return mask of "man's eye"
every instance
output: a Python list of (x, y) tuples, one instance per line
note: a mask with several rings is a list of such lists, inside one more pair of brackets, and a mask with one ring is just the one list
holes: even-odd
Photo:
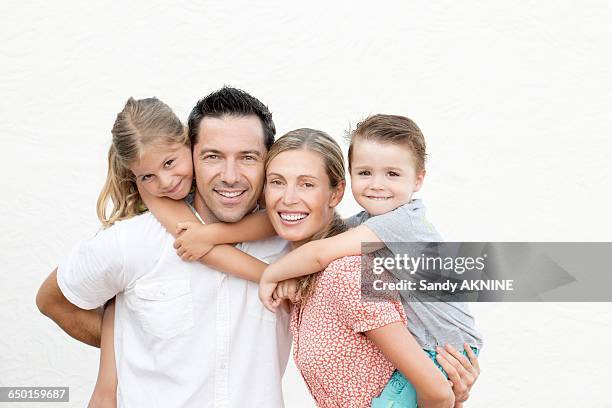
[(214, 160), (218, 159), (219, 156), (218, 155), (210, 154), (212, 155), (208, 155), (204, 156), (204, 159), (207, 160)]
[(257, 159), (253, 156), (249, 156), (251, 155), (247, 156), (244, 156), (244, 160), (249, 161), (254, 161)]
[(175, 160), (173, 159), (169, 159), (171, 160), (166, 161), (164, 165), (165, 168), (166, 166), (166, 168), (171, 166), (174, 162)]

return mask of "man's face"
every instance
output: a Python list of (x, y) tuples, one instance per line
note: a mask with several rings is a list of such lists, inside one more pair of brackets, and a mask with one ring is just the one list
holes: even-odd
[(193, 147), (193, 157), (197, 188), (199, 194), (207, 208), (199, 209), (208, 221), (237, 222), (254, 208), (262, 190), (264, 177), (263, 168), (264, 160), (267, 150), (264, 144), (264, 134), (262, 124), (256, 115), (248, 116), (224, 116), (220, 118), (207, 117), (202, 120), (199, 127), (198, 141)]

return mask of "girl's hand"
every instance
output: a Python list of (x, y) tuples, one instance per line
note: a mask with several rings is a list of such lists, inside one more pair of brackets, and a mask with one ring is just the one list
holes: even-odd
[(179, 222), (177, 225), (177, 232), (178, 236), (174, 243), (174, 247), (177, 251), (178, 256), (185, 261), (196, 261), (204, 256), (214, 247), (207, 235), (205, 225), (195, 222)]
[(439, 347), (437, 348), (438, 354), (436, 359), (444, 369), (448, 375), (455, 397), (455, 408), (461, 408), (469, 396), (469, 392), (480, 374), (480, 369), (477, 357), (468, 345), (464, 343), (464, 348), (469, 358), (467, 358), (450, 345), (447, 344), (444, 349)]

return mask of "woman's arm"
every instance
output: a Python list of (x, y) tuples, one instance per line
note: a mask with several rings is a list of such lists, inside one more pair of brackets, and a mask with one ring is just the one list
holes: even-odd
[(101, 336), (100, 349), (100, 362), (98, 375), (94, 390), (88, 406), (90, 408), (116, 408), (117, 404), (116, 396), (117, 388), (117, 378), (114, 349), (114, 327), (115, 301), (113, 298), (107, 305), (103, 315)]
[[(217, 245), (204, 256), (199, 261), (214, 268), (254, 282), (258, 282), (267, 264), (229, 245)], [(149, 209), (166, 229), (171, 234), (175, 237), (179, 236), (179, 232), (176, 228), (177, 223), (183, 221), (199, 222), (196, 217), (188, 206), (184, 201), (178, 201), (167, 198), (154, 197), (144, 192), (144, 189), (139, 189), (142, 198)]]
[(381, 350), (385, 356), (411, 383), (415, 387), (419, 403), (418, 406), (424, 408), (449, 408), (454, 406), (455, 398), (451, 386), (443, 374), (426, 355), (403, 323), (398, 321), (363, 333)]

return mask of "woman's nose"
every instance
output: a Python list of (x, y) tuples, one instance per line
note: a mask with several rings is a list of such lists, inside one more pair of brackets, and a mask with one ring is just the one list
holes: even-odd
[(283, 204), (288, 205), (294, 204), (298, 202), (299, 200), (297, 193), (295, 190), (295, 187), (291, 186), (287, 186), (287, 187), (284, 192), (283, 197)]

